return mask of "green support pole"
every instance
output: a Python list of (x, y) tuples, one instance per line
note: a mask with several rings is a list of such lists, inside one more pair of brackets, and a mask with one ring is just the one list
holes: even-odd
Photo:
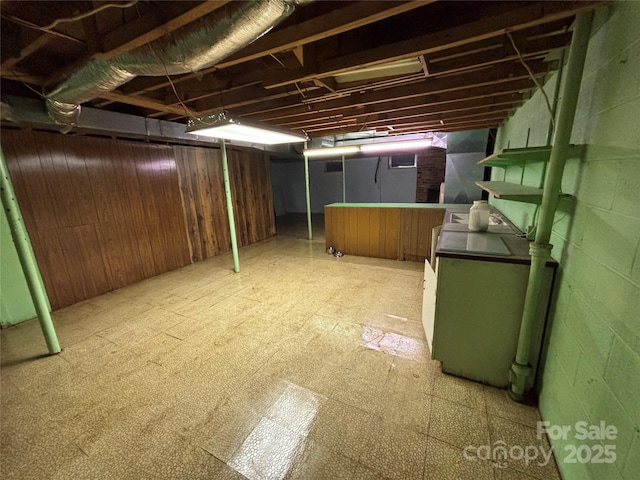
[(345, 161), (345, 157), (343, 154), (342, 159), (342, 191), (343, 203), (346, 203), (346, 176)]
[[(312, 241), (312, 230), (311, 207), (310, 197), (309, 176), (309, 161), (307, 156), (305, 154), (304, 158), (305, 176), (306, 203), (307, 222), (308, 230), (308, 239)], [(307, 143), (305, 141), (305, 151), (307, 147)]]
[(588, 12), (577, 15), (566, 73), (566, 78), (555, 131), (554, 139), (543, 189), (543, 195), (535, 240), (530, 246), (531, 263), (515, 362), (512, 364), (510, 394), (515, 401), (523, 401), (525, 392), (529, 385), (532, 368), (529, 362), (533, 331), (539, 315), (538, 302), (546, 263), (550, 256), (552, 247), (549, 243), (560, 192), (564, 168), (569, 148), (570, 141), (589, 39), (593, 12)]
[(234, 265), (234, 270), (237, 274), (240, 270), (235, 222), (229, 177), (227, 154), (225, 140), (220, 138), (223, 173), (229, 224), (231, 242)]
[(17, 252), (38, 317), (41, 328), (50, 354), (56, 354), (61, 351), (54, 325), (50, 315), (46, 292), (42, 285), (36, 260), (30, 245), (28, 234), (15, 195), (9, 172), (1, 147), (0, 148), (0, 169), (1, 181), (0, 185), (2, 204), (7, 216), (13, 241), (16, 247)]

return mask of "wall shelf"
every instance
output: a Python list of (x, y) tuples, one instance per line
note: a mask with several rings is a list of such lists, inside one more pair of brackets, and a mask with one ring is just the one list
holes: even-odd
[[(488, 166), (504, 167), (511, 166), (522, 166), (527, 163), (536, 162), (545, 162), (549, 161), (552, 146), (543, 146), (541, 147), (535, 147), (508, 149), (502, 149), (478, 162), (479, 165)], [(572, 157), (580, 156), (582, 145), (571, 145), (567, 156)]]
[(500, 181), (484, 181), (482, 182), (475, 182), (478, 186), (492, 195), (496, 198), (529, 203), (540, 204), (542, 199), (543, 189), (523, 185)]

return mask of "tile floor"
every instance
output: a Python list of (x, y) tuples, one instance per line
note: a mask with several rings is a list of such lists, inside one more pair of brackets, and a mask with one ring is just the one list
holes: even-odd
[(545, 444), (534, 435), (537, 410), (510, 402), (504, 392), (440, 373), (437, 362), (430, 361), (421, 324), (422, 264), (345, 256), (338, 259), (324, 253), (324, 244), (280, 236), (240, 250), (241, 273), (233, 274), (228, 253), (55, 312), (54, 316), (63, 350), (58, 356), (48, 356), (36, 321), (30, 321), (2, 331), (0, 476), (4, 479), (352, 479), (559, 479), (553, 459), (545, 468), (510, 460), (505, 468), (495, 468), (490, 461), (464, 459), (463, 448), (505, 442), (507, 447)]

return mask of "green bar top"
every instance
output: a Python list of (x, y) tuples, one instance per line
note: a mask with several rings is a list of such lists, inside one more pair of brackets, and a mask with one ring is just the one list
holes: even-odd
[(346, 207), (369, 208), (412, 208), (435, 209), (463, 208), (472, 206), (469, 204), (450, 204), (428, 203), (335, 203), (326, 205), (324, 207)]

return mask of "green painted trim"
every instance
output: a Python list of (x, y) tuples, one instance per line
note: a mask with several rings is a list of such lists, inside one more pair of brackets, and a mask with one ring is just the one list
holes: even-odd
[[(306, 209), (307, 218), (308, 234), (308, 239), (311, 240), (313, 239), (312, 227), (311, 208), (310, 191), (309, 168), (309, 159), (305, 154), (304, 158), (305, 180), (305, 187)], [(305, 149), (307, 148), (305, 141)]]
[(37, 262), (33, 253), (26, 228), (21, 214), (2, 149), (0, 148), (0, 185), (2, 204), (6, 214), (12, 236), (18, 255), (37, 314), (44, 337), (50, 354), (55, 354), (61, 351), (54, 325), (50, 315), (47, 294), (41, 283)]
[(346, 204), (346, 170), (345, 161), (345, 157), (343, 154), (342, 159), (342, 202)]
[(231, 242), (234, 265), (234, 270), (237, 274), (240, 270), (238, 250), (236, 234), (235, 220), (229, 178), (227, 154), (225, 141), (224, 139), (220, 139), (222, 161), (224, 182), (227, 207)]
[(471, 206), (471, 204), (449, 204), (427, 203), (334, 203), (325, 205), (325, 207), (347, 207), (370, 208), (407, 208), (430, 209), (444, 209), (463, 208), (467, 208)]
[(549, 242), (559, 198), (566, 159), (570, 150), (570, 141), (589, 41), (593, 12), (588, 12), (577, 15), (566, 72), (566, 81), (563, 88), (562, 101), (560, 105), (554, 138), (545, 179), (535, 241), (529, 248), (532, 258), (516, 354), (512, 370), (513, 374), (510, 392), (512, 398), (519, 401), (524, 400), (524, 394), (529, 382), (530, 369), (526, 369), (532, 346), (532, 335), (537, 323), (540, 291), (545, 264), (550, 256), (552, 247)]

